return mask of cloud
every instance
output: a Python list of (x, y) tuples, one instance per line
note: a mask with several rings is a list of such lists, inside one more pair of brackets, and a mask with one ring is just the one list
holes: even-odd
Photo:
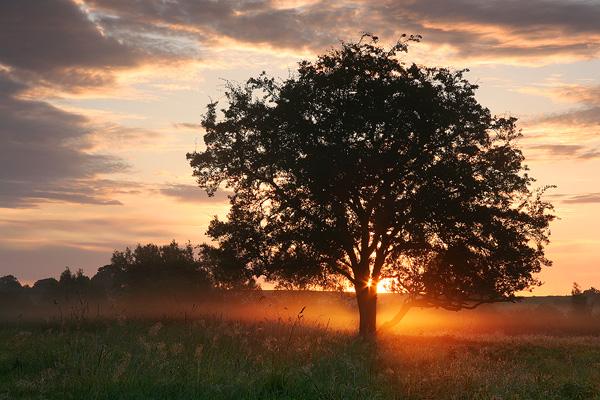
[[(600, 86), (556, 83), (549, 85), (541, 85), (535, 88), (530, 87), (525, 89), (526, 92), (547, 97), (557, 101), (565, 101), (575, 104), (574, 108), (559, 112), (532, 116), (526, 119), (522, 125), (526, 133), (525, 140), (528, 144), (523, 147), (527, 150), (542, 151), (555, 159), (567, 159), (590, 160), (600, 158)], [(543, 140), (545, 144), (534, 144)]]
[(388, 41), (395, 41), (402, 33), (423, 34), (426, 47), (436, 47), (436, 52), (460, 60), (539, 64), (550, 60), (560, 62), (597, 57), (600, 53), (600, 8), (596, 3), (583, 0), (566, 2), (559, 0), (503, 1), (447, 0), (383, 0), (373, 1), (361, 0), (342, 2), (319, 1), (283, 3), (278, 1), (184, 0), (173, 2), (102, 0), (50, 0), (42, 2), (34, 0), (5, 0), (0, 13), (0, 64), (10, 67), (13, 75), (23, 81), (49, 85), (59, 85), (62, 89), (76, 93), (87, 88), (114, 85), (119, 72), (151, 64), (203, 58), (222, 45), (243, 44), (259, 49), (288, 50), (296, 52), (319, 52), (343, 39), (356, 38), (360, 31), (372, 31)]
[[(79, 219), (42, 219), (28, 220), (0, 219), (0, 225), (5, 233), (10, 231), (13, 238), (34, 237), (39, 243), (25, 243), (24, 248), (30, 248), (39, 246), (47, 232), (51, 231), (55, 233), (52, 240), (62, 240), (59, 238), (70, 238), (63, 243), (70, 243), (74, 246), (84, 245), (81, 241), (83, 237), (91, 241), (84, 246), (93, 246), (106, 248), (105, 239), (109, 237), (108, 243), (117, 243), (121, 239), (131, 240), (131, 238), (158, 237), (172, 237), (173, 233), (168, 227), (169, 222), (159, 217), (137, 216), (114, 216), (110, 218), (91, 217)], [(38, 233), (32, 235), (34, 231)]]
[(114, 38), (108, 37), (87, 17), (85, 12), (72, 1), (66, 0), (50, 0), (46, 1), (26, 0), (6, 0), (2, 2), (0, 17), (0, 64), (9, 67), (14, 77), (23, 81), (53, 86), (58, 85), (64, 90), (76, 92), (83, 88), (103, 86), (114, 83), (114, 69), (136, 67), (147, 55), (140, 50), (123, 44)]
[(550, 59), (557, 62), (566, 62), (575, 59), (589, 59), (597, 56), (600, 52), (600, 26), (596, 23), (600, 18), (600, 7), (595, 3), (583, 0), (568, 2), (557, 0), (505, 1), (493, 0), (484, 2), (473, 0), (460, 0), (451, 2), (440, 0), (427, 0), (417, 1), (406, 0), (402, 1), (386, 1), (371, 3), (373, 8), (379, 13), (385, 26), (408, 26), (424, 36), (426, 42), (431, 42), (435, 45), (447, 45), (455, 58), (484, 61), (533, 64), (545, 63)]
[(577, 126), (580, 130), (586, 130), (588, 136), (600, 138), (600, 86), (584, 85), (560, 85), (550, 89), (540, 91), (541, 94), (552, 98), (580, 104), (581, 106), (577, 108), (563, 112), (542, 116), (535, 122), (543, 124), (547, 124), (571, 127)]
[(586, 104), (590, 106), (600, 106), (600, 86), (584, 85), (573, 84), (571, 85), (560, 85), (549, 92), (554, 96), (573, 102)]
[(540, 150), (547, 152), (555, 160), (560, 158), (571, 159), (589, 160), (594, 159), (600, 159), (600, 149), (596, 148), (592, 148), (581, 145), (557, 144), (545, 144), (543, 145), (531, 145), (527, 146), (527, 149)]
[(597, 130), (592, 134), (600, 134), (600, 110), (600, 106), (598, 107), (586, 107), (563, 112), (550, 114), (539, 117), (536, 121), (538, 123), (549, 124), (573, 127), (576, 126), (580, 128), (585, 126)]
[(562, 203), (571, 204), (585, 204), (600, 203), (600, 193), (585, 193), (587, 194), (566, 195), (567, 198), (561, 200)]
[(60, 201), (83, 204), (101, 204), (112, 205), (120, 202), (105, 197), (102, 191), (91, 189), (90, 183), (100, 174), (109, 174), (127, 171), (128, 165), (120, 158), (104, 154), (90, 154), (81, 149), (90, 146), (87, 137), (95, 130), (86, 117), (62, 111), (46, 102), (20, 99), (19, 94), (28, 87), (12, 80), (4, 73), (0, 71), (0, 156), (0, 184), (3, 189), (0, 198), (0, 207), (17, 208), (34, 207), (37, 202)]
[(232, 194), (231, 192), (221, 189), (217, 191), (213, 197), (209, 197), (205, 191), (196, 186), (183, 184), (169, 183), (157, 190), (163, 195), (174, 198), (177, 202), (202, 204), (213, 203), (224, 203), (228, 202), (228, 196)]
[(85, 3), (93, 10), (97, 22), (111, 35), (145, 49), (152, 48), (154, 38), (171, 39), (166, 46), (164, 41), (160, 47), (176, 54), (189, 53), (189, 47), (184, 45), (191, 41), (208, 48), (220, 46), (228, 42), (251, 44), (258, 48), (267, 46), (277, 49), (288, 49), (292, 50), (317, 49), (336, 43), (338, 37), (356, 36), (361, 28), (357, 28), (359, 11), (364, 5), (344, 5), (322, 1), (303, 4), (298, 7), (284, 7), (269, 1), (254, 1), (250, 2), (234, 1), (188, 0), (158, 3), (148, 1), (128, 2), (109, 0), (90, 0)]
[(356, 37), (360, 31), (371, 31), (390, 41), (396, 40), (401, 33), (422, 34), (427, 45), (458, 60), (488, 61), (529, 64), (589, 59), (600, 55), (600, 8), (596, 3), (583, 0), (566, 2), (559, 0), (492, 0), (488, 1), (462, 0), (449, 1), (443, 0), (386, 0), (372, 1), (362, 0), (342, 2), (319, 1), (282, 3), (274, 1), (241, 1), (181, 0), (177, 2), (157, 2), (145, 1), (127, 2), (115, 0), (89, 0), (85, 3), (91, 9), (96, 21), (108, 35), (151, 52), (156, 47), (169, 50), (173, 54), (190, 53), (190, 42), (209, 47), (233, 41), (263, 48), (318, 52), (342, 39)]
[(0, 208), (38, 208), (40, 204), (45, 203), (56, 202), (87, 205), (123, 205), (120, 201), (107, 198), (105, 193), (95, 191), (90, 194), (86, 194), (80, 193), (89, 191), (89, 186), (84, 182), (78, 182), (77, 186), (72, 188), (73, 191), (59, 187), (60, 185), (45, 184), (39, 185), (29, 185), (23, 182), (4, 182), (0, 181), (6, 191), (0, 195)]
[(198, 123), (173, 123), (172, 126), (178, 129), (182, 129), (197, 130), (203, 129), (202, 125)]

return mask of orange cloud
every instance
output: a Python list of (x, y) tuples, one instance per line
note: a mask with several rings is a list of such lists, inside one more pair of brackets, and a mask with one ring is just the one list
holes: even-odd
[(529, 160), (538, 160), (546, 158), (557, 160), (566, 159), (589, 160), (600, 158), (600, 86), (572, 84), (564, 84), (557, 81), (550, 84), (541, 84), (536, 87), (529, 87), (522, 91), (547, 97), (557, 101), (563, 101), (574, 104), (578, 107), (558, 112), (528, 117), (522, 125), (525, 132), (524, 140)]
[(326, 1), (257, 1), (248, 3), (233, 1), (183, 0), (171, 3), (134, 2), (88, 0), (84, 2), (92, 12), (95, 21), (107, 35), (151, 54), (183, 58), (204, 56), (202, 49), (243, 46), (261, 51), (268, 49), (289, 51), (299, 54), (319, 52), (343, 38), (356, 37), (360, 31), (372, 31), (387, 41), (395, 41), (404, 33), (421, 34), (435, 49), (445, 48), (456, 62), (489, 62), (526, 65), (537, 65), (595, 58), (600, 54), (600, 8), (583, 0), (566, 3), (558, 0), (506, 1), (475, 2), (471, 0), (424, 0), (417, 2), (410, 0), (395, 0), (330, 2)]

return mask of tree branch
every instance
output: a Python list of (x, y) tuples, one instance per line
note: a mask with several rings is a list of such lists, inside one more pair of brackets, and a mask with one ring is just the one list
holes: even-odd
[[(399, 323), (410, 309), (414, 307), (429, 308), (442, 308), (449, 311), (459, 311), (462, 309), (472, 310), (484, 304), (489, 304), (499, 302), (515, 302), (516, 298), (498, 298), (496, 299), (491, 299), (487, 300), (479, 299), (470, 299), (464, 300), (459, 304), (452, 304), (437, 300), (421, 299), (405, 300), (399, 312), (391, 320), (386, 322), (380, 326), (379, 331), (387, 331)], [(468, 305), (471, 301), (475, 304)]]

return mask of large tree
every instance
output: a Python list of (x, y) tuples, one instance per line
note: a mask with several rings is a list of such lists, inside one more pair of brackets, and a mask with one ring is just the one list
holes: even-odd
[(213, 219), (207, 233), (218, 241), (223, 250), (237, 254), (241, 268), (281, 284), (298, 287), (339, 285), (345, 281), (355, 289), (360, 315), (360, 333), (367, 334), (376, 330), (377, 284), (385, 278), (395, 290), (407, 294), (404, 306), (439, 307), (455, 310), (484, 303), (514, 299), (515, 293), (541, 283), (532, 275), (551, 262), (544, 257), (544, 246), (548, 241), (551, 205), (541, 199), (542, 190), (533, 190), (522, 153), (514, 142), (519, 137), (514, 118), (494, 116), (473, 97), (477, 86), (468, 82), (461, 71), (406, 64), (397, 56), (419, 37), (405, 38), (388, 50), (378, 46), (376, 36), (364, 35), (359, 42), (344, 43), (313, 61), (301, 61), (297, 72), (283, 82), (262, 74), (242, 85), (228, 84), (226, 94), (227, 106), (219, 111), (215, 102), (210, 104), (203, 120), (206, 150), (187, 154), (199, 185), (211, 195), (223, 185), (233, 190), (228, 220)]

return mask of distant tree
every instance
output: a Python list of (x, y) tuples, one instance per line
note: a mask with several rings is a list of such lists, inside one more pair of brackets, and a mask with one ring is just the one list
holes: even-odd
[(70, 286), (74, 284), (75, 280), (75, 276), (71, 272), (69, 267), (66, 267), (64, 271), (61, 274), (59, 278), (59, 283), (64, 286)]
[(83, 290), (87, 288), (90, 284), (90, 278), (84, 275), (84, 273), (82, 269), (77, 270), (75, 274), (71, 272), (69, 267), (66, 267), (64, 271), (60, 274), (59, 283), (62, 287), (68, 288), (72, 288), (76, 289), (78, 288)]
[[(12, 275), (7, 275), (0, 278), (0, 308), (4, 308), (11, 307), (15, 306), (18, 302), (22, 300), (26, 293), (26, 289), (22, 287), (22, 286), (16, 277)], [(3, 310), (0, 310), (0, 314), (1, 314)]]
[(16, 277), (12, 275), (5, 275), (7, 276), (0, 277), (0, 292), (10, 292), (17, 291), (23, 288), (22, 287), (22, 286)]
[(376, 330), (377, 283), (390, 278), (392, 289), (408, 295), (404, 307), (441, 307), (453, 310), (516, 298), (514, 293), (541, 284), (532, 275), (551, 262), (544, 257), (544, 246), (548, 241), (551, 204), (541, 200), (543, 190), (530, 190), (532, 179), (526, 173), (523, 155), (514, 143), (519, 136), (514, 118), (494, 117), (473, 98), (477, 86), (468, 82), (461, 71), (404, 64), (397, 56), (419, 37), (408, 37), (387, 51), (378, 45), (376, 37), (368, 34), (356, 43), (345, 43), (313, 62), (302, 61), (296, 74), (281, 82), (263, 74), (242, 85), (229, 84), (226, 91), (227, 105), (219, 114), (216, 103), (211, 103), (203, 120), (205, 150), (187, 154), (199, 186), (212, 195), (222, 185), (233, 189), (228, 217), (225, 221), (214, 218), (207, 232), (226, 251), (238, 255), (241, 268), (276, 282), (304, 287), (332, 287), (342, 278), (355, 289), (360, 316), (360, 333), (369, 334)]
[(592, 313), (593, 304), (591, 300), (595, 298), (598, 292), (595, 288), (591, 288), (587, 290), (583, 291), (580, 285), (574, 281), (573, 286), (571, 293), (571, 309), (570, 316), (581, 318), (582, 317), (590, 317)]
[(584, 291), (583, 293), (588, 297), (590, 305), (590, 313), (600, 302), (600, 290), (595, 288), (596, 287), (590, 287), (590, 288)]
[(595, 288), (596, 287), (590, 287), (590, 288), (584, 291), (584, 295), (585, 294), (592, 296), (600, 295), (600, 290)]
[(31, 296), (34, 301), (39, 304), (46, 303), (51, 303), (57, 299), (60, 295), (60, 285), (58, 281), (54, 278), (47, 278), (36, 281), (31, 289)]
[(123, 287), (123, 275), (124, 271), (121, 265), (108, 264), (99, 268), (96, 274), (90, 279), (93, 285), (103, 290), (106, 297), (111, 300), (114, 300), (119, 297)]
[(212, 283), (212, 286), (218, 289), (257, 289), (258, 287), (253, 271), (245, 267), (246, 263), (242, 262), (236, 253), (229, 250), (215, 247), (207, 244), (204, 244), (199, 247), (199, 262), (205, 271), (209, 272)]
[(97, 286), (93, 285), (91, 279), (85, 275), (82, 269), (79, 269), (73, 274), (68, 266), (61, 274), (58, 281), (61, 293), (65, 298), (65, 300), (72, 300), (72, 297), (81, 300), (85, 298), (89, 300), (93, 298), (97, 300), (103, 297), (100, 288)]
[(154, 244), (138, 245), (133, 251), (129, 248), (122, 252), (115, 251), (111, 259), (111, 264), (102, 268), (122, 285), (123, 290), (135, 294), (142, 292), (149, 293), (177, 293), (177, 291), (190, 291), (210, 287), (211, 283), (210, 277), (195, 257), (194, 248), (189, 243), (181, 247), (174, 241), (167, 245), (159, 246)]

